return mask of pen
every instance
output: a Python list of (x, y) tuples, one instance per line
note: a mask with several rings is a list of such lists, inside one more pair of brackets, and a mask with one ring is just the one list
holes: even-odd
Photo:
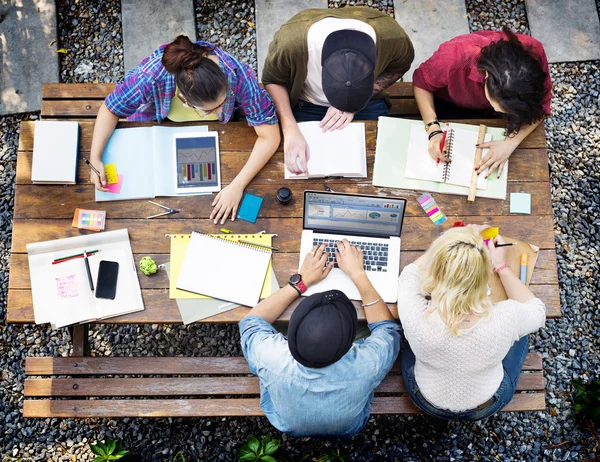
[(85, 163), (97, 174), (100, 179), (101, 177), (101, 175), (99, 171), (90, 163), (88, 159), (84, 159)]
[(90, 269), (89, 263), (86, 250), (83, 251), (84, 255), (84, 258), (87, 274), (90, 287), (90, 288), (92, 292), (94, 291), (94, 287)]
[[(80, 254), (76, 254), (68, 256), (55, 259), (54, 262), (58, 262), (64, 260), (70, 259), (71, 258), (80, 257), (84, 255), (83, 253), (78, 253)], [(98, 252), (98, 250), (94, 250), (92, 251), (88, 251), (87, 254), (90, 255), (94, 254)]]
[(496, 248), (510, 246), (516, 245), (513, 243), (505, 243), (503, 244), (499, 244), (495, 245)]
[(262, 244), (260, 244), (248, 241), (240, 240), (237, 241), (240, 243), (242, 243), (256, 246), (273, 250), (279, 250), (279, 248), (274, 247)]
[[(440, 151), (443, 153), (444, 146), (446, 138), (449, 125), (446, 122), (445, 128), (446, 126), (446, 130), (444, 130), (442, 135), (442, 139), (440, 143)], [(440, 159), (438, 158), (436, 162), (436, 166), (439, 165)]]
[(527, 284), (527, 278), (528, 254), (524, 253), (522, 253), (520, 259), (520, 279), (523, 284)]

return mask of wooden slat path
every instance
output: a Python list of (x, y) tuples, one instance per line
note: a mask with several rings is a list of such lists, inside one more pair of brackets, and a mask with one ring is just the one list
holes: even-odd
[[(66, 400), (25, 400), (23, 411), (25, 417), (180, 417), (203, 416), (263, 416), (259, 403), (260, 388), (258, 378), (251, 375), (245, 359), (238, 357), (196, 357), (192, 358), (172, 357), (123, 357), (63, 358), (31, 357), (26, 360), (26, 376), (41, 376), (78, 375), (70, 378), (26, 378), (24, 392), (25, 398), (75, 398)], [(541, 354), (532, 353), (527, 356), (517, 387), (516, 395), (504, 411), (544, 410), (545, 404)], [(397, 361), (392, 370), (376, 390), (376, 396), (372, 405), (372, 414), (421, 413), (409, 399), (402, 379), (400, 361)], [(110, 375), (123, 376), (140, 375), (161, 377), (106, 378)], [(164, 398), (197, 396), (205, 399), (166, 399)], [(121, 399), (97, 400), (75, 399), (89, 397)], [(122, 399), (143, 396), (153, 399)], [(192, 375), (206, 375), (202, 377), (187, 377)], [(105, 376), (101, 378), (89, 378), (89, 376)], [(178, 377), (163, 377), (168, 375), (178, 375)], [(229, 399), (217, 398), (228, 395)]]

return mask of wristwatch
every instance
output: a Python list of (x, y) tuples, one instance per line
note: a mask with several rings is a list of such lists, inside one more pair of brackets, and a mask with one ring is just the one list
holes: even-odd
[(439, 128), (440, 124), (436, 118), (432, 121), (428, 123), (424, 123), (425, 131), (428, 131), (431, 126), (434, 125), (438, 125)]
[(296, 273), (291, 276), (289, 280), (289, 284), (297, 291), (299, 295), (302, 295), (305, 291), (306, 293), (307, 288), (303, 281), (302, 282), (302, 278), (301, 274)]

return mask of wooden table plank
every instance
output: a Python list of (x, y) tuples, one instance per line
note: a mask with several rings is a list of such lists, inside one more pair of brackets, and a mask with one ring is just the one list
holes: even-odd
[[(230, 122), (226, 124), (215, 123), (191, 122), (184, 125), (208, 125), (209, 130), (218, 131), (220, 136), (220, 151), (232, 150), (237, 151), (247, 151), (251, 145), (247, 142), (256, 138), (254, 129), (248, 126), (246, 122)], [(69, 118), (69, 120), (80, 122), (79, 152), (89, 152), (95, 120), (85, 119)], [(34, 121), (25, 121), (20, 124), (19, 151), (32, 151), (33, 145)], [(542, 123), (521, 143), (520, 148), (540, 148), (547, 149), (544, 128)], [(375, 149), (377, 121), (364, 121), (366, 130), (366, 148), (371, 150)], [(483, 119), (479, 120), (465, 119), (451, 121), (459, 123), (476, 124), (483, 123), (491, 127), (503, 127), (503, 121), (498, 119)], [(126, 122), (120, 122), (116, 128), (127, 128), (149, 126), (149, 123)], [(181, 126), (181, 124), (170, 122), (163, 122), (162, 126)]]
[[(555, 266), (556, 254), (554, 250), (541, 250), (532, 276), (531, 285), (550, 284), (559, 284)], [(12, 268), (9, 279), (9, 289), (31, 289), (28, 260), (26, 254), (13, 254), (11, 261)], [(299, 253), (295, 252), (286, 253), (274, 252), (273, 259), (275, 273), (279, 281), (283, 282), (298, 269), (299, 259)], [(165, 289), (169, 287), (169, 281), (165, 271), (160, 271), (149, 277), (144, 275), (138, 267), (138, 278), (142, 289)], [(420, 251), (401, 251), (400, 269), (411, 263), (423, 253)], [(149, 255), (159, 265), (170, 261), (170, 254), (133, 254), (136, 262)]]
[[(72, 83), (68, 84), (52, 83), (46, 83), (42, 85), (42, 99), (59, 99), (64, 100), (68, 99), (91, 98), (96, 98), (103, 99), (115, 89), (115, 83)], [(407, 88), (399, 88), (396, 92), (407, 93), (411, 90)]]
[[(75, 208), (106, 210), (108, 219), (140, 219), (161, 212), (159, 208), (145, 200), (131, 201), (115, 201), (99, 203), (94, 200), (94, 187), (90, 185), (46, 185), (42, 188), (37, 185), (18, 185), (15, 196), (15, 219), (59, 219), (72, 218)], [(260, 218), (303, 218), (303, 194), (305, 190), (323, 190), (323, 181), (312, 181), (288, 183), (294, 198), (290, 204), (282, 206), (275, 197), (277, 188), (286, 184), (282, 181), (279, 185), (267, 184), (252, 184), (245, 190), (264, 199), (260, 212)], [(465, 217), (479, 215), (510, 215), (510, 200), (501, 201), (493, 199), (479, 198), (474, 202), (467, 201), (461, 196), (440, 194), (435, 196), (438, 205), (448, 217), (457, 216)], [(213, 195), (159, 198), (158, 202), (167, 205), (180, 211), (177, 215), (162, 217), (158, 219), (179, 219), (208, 218), (212, 210)], [(374, 187), (369, 184), (342, 184), (335, 182), (330, 185), (337, 192), (407, 198), (406, 217), (424, 217), (425, 213), (416, 200), (420, 192), (407, 191), (403, 194), (396, 190)], [(526, 192), (532, 195), (531, 208), (531, 215), (552, 215), (552, 209), (549, 193), (549, 183), (541, 182), (529, 182), (523, 183), (509, 182), (508, 192)]]
[[(106, 230), (128, 229), (132, 247), (134, 253), (170, 253), (170, 240), (164, 234), (190, 233), (194, 231), (209, 233), (218, 233), (222, 225), (214, 225), (211, 220), (180, 220), (176, 219), (162, 220), (107, 220)], [(501, 231), (506, 230), (512, 235), (541, 248), (551, 250), (555, 248), (552, 216), (488, 216), (469, 216), (469, 223), (490, 225), (499, 227)], [(35, 220), (15, 219), (13, 225), (12, 253), (26, 253), (26, 244), (81, 235), (77, 228), (71, 227), (71, 219), (41, 219)], [(262, 230), (279, 235), (274, 241), (282, 252), (299, 252), (303, 220), (299, 218), (288, 218), (284, 220), (273, 218), (260, 218), (254, 224), (239, 220), (234, 222), (228, 221), (226, 225), (234, 233), (252, 233)], [(405, 217), (402, 233), (402, 249), (413, 251), (426, 249), (432, 241), (452, 226), (451, 219), (437, 227), (433, 227), (428, 217)]]

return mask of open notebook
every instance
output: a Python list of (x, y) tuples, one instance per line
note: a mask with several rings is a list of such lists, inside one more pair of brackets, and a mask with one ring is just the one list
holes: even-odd
[(247, 306), (254, 306), (259, 300), (271, 259), (271, 250), (252, 245), (229, 241), (193, 231), (176, 285), (178, 289), (188, 291)]
[[(427, 151), (429, 142), (427, 134), (420, 126), (412, 125), (406, 164), (405, 176), (409, 178), (439, 182), (466, 187), (470, 186), (475, 157), (475, 151), (479, 132), (470, 131), (459, 128), (449, 128), (446, 139), (446, 145), (448, 156), (452, 161), (448, 163), (442, 162), (436, 164)], [(487, 189), (487, 182), (484, 171), (478, 178), (477, 189)], [(485, 141), (491, 140), (491, 134), (486, 134)], [(489, 149), (483, 149), (482, 158), (486, 155)]]
[(324, 133), (319, 126), (319, 122), (303, 122), (298, 125), (310, 149), (310, 158), (308, 162), (309, 176), (303, 173), (298, 175), (291, 173), (285, 168), (285, 179), (296, 179), (317, 178), (330, 176), (351, 177), (367, 177), (365, 129), (364, 123), (351, 123), (341, 130), (337, 130)]

